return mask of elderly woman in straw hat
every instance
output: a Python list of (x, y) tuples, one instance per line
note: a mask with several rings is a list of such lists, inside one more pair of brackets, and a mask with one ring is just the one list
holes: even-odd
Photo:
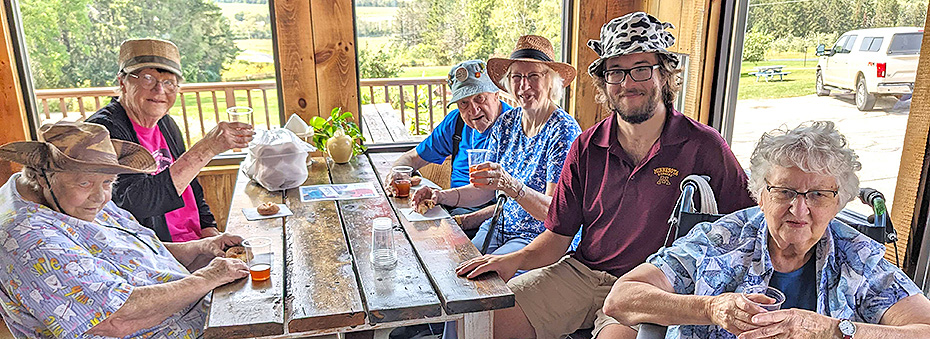
[(157, 166), (150, 153), (139, 145), (111, 139), (104, 126), (88, 123), (61, 122), (43, 126), (40, 131), (41, 142), (15, 142), (0, 146), (0, 159), (24, 164), (23, 170), (13, 175), (0, 189), (0, 278), (4, 283), (2, 318), (16, 337), (47, 338), (102, 336), (125, 337), (193, 338), (203, 331), (206, 312), (205, 295), (216, 287), (246, 276), (248, 272), (246, 265), (239, 260), (219, 258), (225, 248), (239, 243), (241, 238), (227, 234), (207, 239), (178, 244), (160, 242), (151, 229), (143, 227), (126, 211), (118, 207), (110, 200), (111, 188), (118, 174), (151, 172)]
[(118, 206), (129, 211), (145, 226), (153, 229), (162, 241), (184, 242), (218, 234), (214, 217), (204, 199), (203, 190), (196, 178), (201, 169), (217, 154), (233, 148), (245, 148), (254, 135), (250, 125), (238, 122), (220, 122), (198, 142), (186, 151), (180, 130), (168, 113), (176, 100), (182, 75), (178, 48), (169, 41), (150, 39), (126, 40), (120, 47), (118, 79), (120, 96), (86, 120), (105, 126), (113, 138), (140, 144), (156, 158), (157, 167), (153, 174), (121, 174), (114, 187), (114, 200)]
[[(578, 123), (558, 105), (565, 87), (574, 79), (576, 71), (571, 65), (555, 61), (551, 43), (543, 36), (527, 35), (519, 38), (510, 58), (493, 58), (488, 61), (488, 74), (498, 87), (514, 96), (519, 106), (501, 115), (493, 126), (487, 147), (493, 159), (476, 166), (470, 175), (470, 185), (460, 188), (445, 190), (420, 189), (415, 195), (413, 201), (418, 204), (429, 199), (441, 204), (456, 206), (477, 206), (493, 199), (495, 191), (501, 191), (509, 198), (503, 205), (499, 228), (491, 237), (487, 253), (506, 254), (523, 248), (545, 229), (543, 224), (570, 145), (581, 132)], [(490, 231), (490, 220), (483, 222), (472, 242), (481, 249)]]

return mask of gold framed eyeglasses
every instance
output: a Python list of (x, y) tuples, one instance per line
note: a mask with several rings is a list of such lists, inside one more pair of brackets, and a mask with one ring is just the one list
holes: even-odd
[(159, 82), (157, 78), (149, 74), (137, 75), (132, 73), (128, 73), (129, 76), (140, 80), (143, 88), (147, 90), (151, 90), (155, 87), (156, 83), (160, 83), (162, 87), (166, 93), (176, 93), (180, 85), (176, 82), (171, 80), (164, 80)]

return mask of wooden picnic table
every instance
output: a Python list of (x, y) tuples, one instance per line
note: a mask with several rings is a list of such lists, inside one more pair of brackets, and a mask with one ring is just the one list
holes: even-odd
[[(303, 185), (372, 182), (379, 193), (375, 198), (350, 200), (301, 202), (297, 188), (282, 192), (269, 192), (246, 178), (240, 171), (229, 214), (227, 232), (240, 235), (270, 237), (275, 247), (275, 257), (270, 280), (258, 283), (243, 279), (215, 289), (204, 338), (240, 338), (269, 336), (283, 338), (314, 336), (458, 320), (458, 335), (463, 338), (491, 338), (491, 310), (514, 306), (514, 295), (497, 274), (487, 274), (474, 281), (455, 276), (454, 268), (459, 262), (481, 255), (452, 219), (410, 222), (396, 211), (407, 206), (407, 198), (390, 198), (385, 195), (379, 180), (399, 153), (356, 156), (347, 164), (331, 164), (318, 157), (310, 166), (308, 178)], [(394, 239), (398, 261), (392, 270), (375, 269), (369, 260), (372, 220), (377, 217), (390, 217), (395, 223)], [(242, 208), (254, 207), (266, 201), (285, 203), (293, 212), (294, 216), (247, 222), (241, 212)]]
[(783, 71), (784, 65), (771, 65), (767, 66), (761, 66), (755, 67), (756, 71), (755, 72), (751, 72), (748, 74), (756, 76), (757, 83), (761, 77), (763, 79), (767, 82), (771, 80), (776, 76), (778, 76), (780, 81), (783, 81), (783, 76), (792, 73)]

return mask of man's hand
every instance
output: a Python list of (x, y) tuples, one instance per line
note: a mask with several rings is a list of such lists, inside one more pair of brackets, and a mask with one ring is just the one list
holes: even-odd
[(511, 255), (484, 255), (466, 261), (460, 264), (456, 269), (457, 276), (466, 276), (469, 280), (487, 272), (494, 271), (498, 273), (505, 282), (510, 280), (519, 268), (519, 263), (516, 256)]
[(207, 281), (213, 283), (214, 288), (250, 275), (248, 267), (245, 263), (238, 259), (214, 258), (208, 265), (194, 272), (193, 275), (202, 277)]
[(253, 138), (254, 132), (251, 125), (239, 122), (230, 122), (220, 121), (218, 125), (208, 132), (198, 143), (207, 146), (215, 155), (231, 149), (238, 148), (248, 148), (248, 144)]
[(425, 186), (415, 192), (410, 202), (412, 208), (416, 209), (419, 204), (426, 200), (432, 200), (438, 204), (439, 204), (438, 197), (437, 193), (441, 191), (440, 190)]

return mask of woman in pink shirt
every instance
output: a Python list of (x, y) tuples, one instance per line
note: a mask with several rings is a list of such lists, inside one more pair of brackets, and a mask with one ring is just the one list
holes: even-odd
[(204, 138), (186, 150), (179, 128), (168, 114), (176, 100), (181, 78), (179, 49), (169, 41), (150, 39), (139, 39), (124, 41), (120, 47), (118, 80), (120, 96), (86, 120), (103, 125), (109, 130), (112, 138), (138, 143), (150, 151), (159, 166), (152, 174), (121, 174), (113, 188), (113, 200), (118, 206), (131, 212), (142, 225), (153, 229), (163, 242), (185, 242), (219, 234), (214, 217), (203, 197), (203, 190), (196, 178), (201, 169), (217, 154), (233, 148), (246, 148), (254, 133), (250, 125), (242, 123), (219, 122)]

